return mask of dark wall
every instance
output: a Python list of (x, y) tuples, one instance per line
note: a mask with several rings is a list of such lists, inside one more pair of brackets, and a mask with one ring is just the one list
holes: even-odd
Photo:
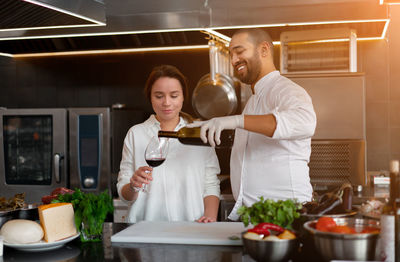
[[(191, 93), (199, 79), (209, 71), (208, 50), (179, 51), (108, 55), (66, 56), (59, 56), (36, 58), (12, 59), (4, 57), (0, 57), (0, 83), (1, 87), (0, 106), (11, 108), (72, 107), (109, 107), (115, 103), (122, 103), (130, 107), (152, 111), (150, 105), (144, 97), (142, 91), (147, 77), (153, 67), (162, 64), (171, 64), (177, 66), (188, 79)], [(194, 114), (190, 104), (187, 100), (183, 110), (189, 113)]]
[[(126, 104), (127, 107), (152, 113), (151, 105), (143, 95), (143, 89), (148, 75), (154, 66), (162, 64), (170, 64), (178, 67), (188, 79), (189, 87), (189, 99), (194, 88), (201, 77), (209, 72), (209, 62), (208, 49), (200, 50), (159, 52), (126, 54), (74, 56), (58, 56), (35, 58), (14, 59), (0, 56), (0, 107), (15, 108), (55, 108), (78, 107), (110, 107), (116, 103)], [(220, 162), (222, 173), (229, 174), (229, 152), (217, 151)], [(185, 101), (183, 111), (194, 115), (190, 101)]]

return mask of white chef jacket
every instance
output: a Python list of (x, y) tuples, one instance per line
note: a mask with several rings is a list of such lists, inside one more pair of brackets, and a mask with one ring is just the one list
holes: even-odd
[[(211, 195), (220, 196), (219, 180), (217, 175), (220, 171), (219, 164), (214, 148), (203, 146), (190, 146), (182, 144), (176, 139), (169, 139), (169, 146), (167, 156), (165, 162), (160, 166), (153, 168), (152, 175), (153, 179), (148, 186), (149, 193), (140, 192), (136, 201), (128, 201), (123, 198), (121, 192), (123, 186), (129, 182), (131, 177), (138, 168), (142, 166), (147, 166), (144, 155), (146, 147), (153, 136), (157, 136), (160, 129), (160, 124), (153, 114), (149, 119), (142, 123), (131, 127), (125, 138), (117, 185), (118, 193), (121, 199), (130, 205), (128, 220), (127, 222), (134, 223), (144, 220), (149, 221), (193, 221), (201, 217), (204, 212), (204, 205), (203, 201), (204, 197)], [(175, 130), (178, 130), (186, 124), (182, 117)]]
[(280, 75), (279, 71), (273, 71), (265, 76), (256, 83), (254, 89), (255, 93), (249, 99), (243, 112), (247, 115), (255, 115), (272, 114), (276, 117), (277, 126), (272, 138), (264, 135), (236, 128), (234, 144), (232, 149), (230, 165), (232, 171), (230, 175), (232, 190), (236, 203), (229, 217), (233, 220), (238, 220), (237, 210), (241, 205), (249, 206), (258, 201), (262, 195), (265, 199), (281, 200), (290, 199), (296, 199), (300, 202), (312, 200), (312, 187), (310, 183), (308, 163), (311, 151), (311, 138), (314, 133), (316, 125), (316, 117), (310, 97), (304, 89), (287, 78)]

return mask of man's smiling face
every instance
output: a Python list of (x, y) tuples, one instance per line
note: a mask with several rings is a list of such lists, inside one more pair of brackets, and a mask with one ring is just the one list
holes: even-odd
[(250, 39), (247, 33), (240, 33), (233, 36), (229, 46), (229, 50), (231, 58), (231, 62), (234, 69), (234, 73), (237, 78), (242, 82), (248, 84), (253, 84), (258, 81), (260, 77), (261, 67), (261, 61), (260, 54), (258, 49)]

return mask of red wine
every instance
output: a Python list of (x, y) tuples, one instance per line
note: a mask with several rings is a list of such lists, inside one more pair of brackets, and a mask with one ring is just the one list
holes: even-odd
[(156, 167), (162, 164), (165, 160), (165, 158), (155, 158), (151, 159), (146, 159), (147, 164), (152, 167)]

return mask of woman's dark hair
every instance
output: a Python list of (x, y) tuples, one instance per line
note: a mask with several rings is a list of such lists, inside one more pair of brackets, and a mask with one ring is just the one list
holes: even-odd
[(150, 102), (151, 102), (151, 92), (153, 84), (160, 78), (163, 77), (167, 77), (176, 79), (180, 82), (183, 94), (184, 99), (187, 100), (188, 91), (188, 87), (186, 78), (175, 66), (169, 65), (162, 65), (154, 67), (148, 78), (146, 82), (144, 91), (145, 95)]
[[(157, 80), (163, 77), (167, 77), (176, 79), (180, 82), (183, 94), (184, 100), (185, 101), (187, 101), (188, 91), (188, 86), (186, 77), (174, 66), (170, 65), (161, 65), (153, 68), (146, 82), (144, 90), (144, 94), (151, 103), (151, 91), (154, 84)], [(183, 112), (180, 112), (180, 116), (182, 116), (188, 123), (192, 123), (193, 122), (193, 118), (188, 114)]]

